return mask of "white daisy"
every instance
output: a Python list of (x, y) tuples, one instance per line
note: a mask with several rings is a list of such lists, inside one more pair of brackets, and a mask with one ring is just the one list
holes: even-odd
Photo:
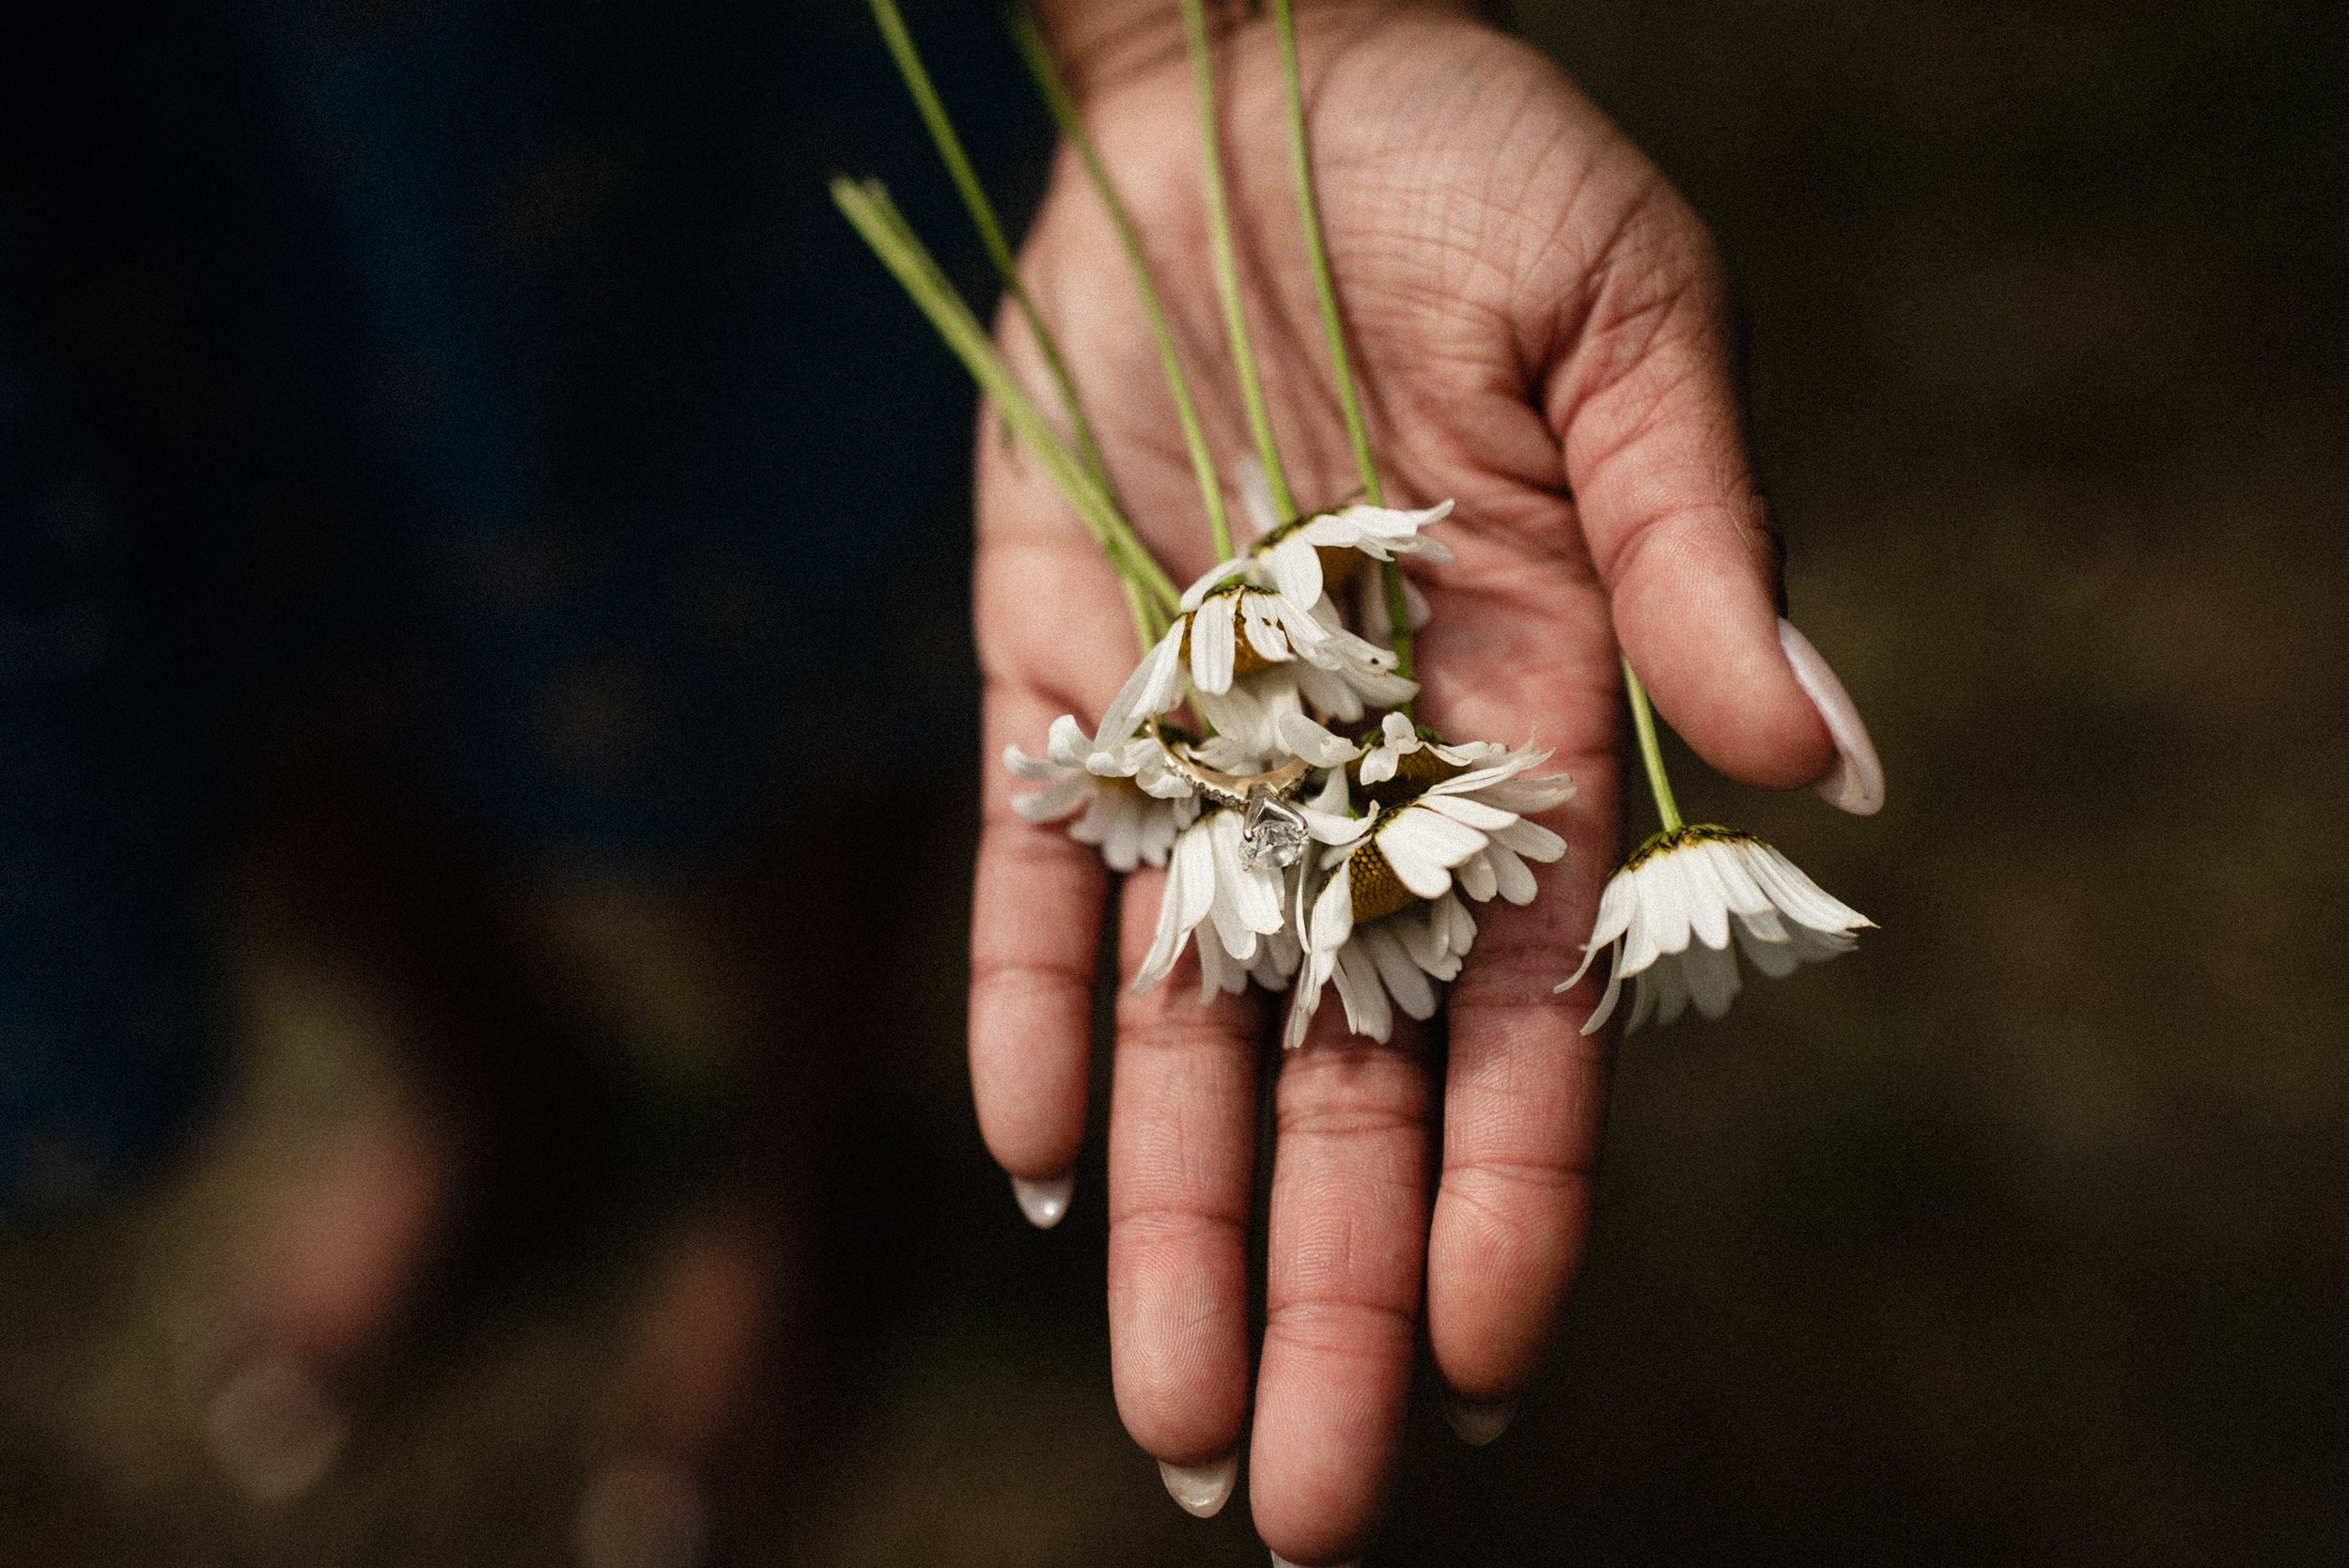
[(1217, 732), (1269, 747), (1281, 714), (1312, 709), (1347, 723), (1371, 709), (1408, 704), (1418, 687), (1394, 673), (1394, 652), (1347, 629), (1327, 590), (1352, 578), (1363, 561), (1412, 556), (1437, 562), (1451, 560), (1449, 551), (1421, 530), (1450, 514), (1451, 502), (1420, 512), (1358, 505), (1275, 526), (1260, 475), (1242, 469), (1240, 488), (1245, 505), (1265, 533), (1252, 548), (1208, 569), (1184, 592), (1175, 622), (1143, 660), (1104, 715), (1096, 744), (1109, 748), (1129, 737), (1143, 719), (1170, 712), (1189, 697)]
[(1092, 740), (1073, 716), (1063, 715), (1051, 726), (1045, 758), (1032, 757), (1017, 745), (1006, 747), (1004, 764), (1016, 776), (1046, 786), (1013, 798), (1012, 808), (1028, 823), (1044, 824), (1078, 815), (1067, 831), (1077, 842), (1097, 846), (1110, 868), (1127, 873), (1143, 864), (1163, 866), (1178, 831), (1194, 817), (1198, 808), (1190, 784), (1166, 769), (1157, 746), (1129, 745), (1106, 759), (1109, 770), (1097, 771), (1087, 765), (1095, 753)]
[(1449, 515), (1454, 504), (1448, 501), (1431, 508), (1414, 511), (1358, 505), (1274, 526), (1246, 551), (1218, 565), (1192, 585), (1191, 594), (1204, 596), (1224, 582), (1236, 580), (1276, 590), (1300, 606), (1309, 607), (1322, 600), (1326, 589), (1351, 581), (1365, 558), (1380, 562), (1409, 556), (1440, 565), (1453, 559), (1448, 549), (1421, 531)]
[(1272, 746), (1279, 715), (1311, 706), (1345, 720), (1360, 719), (1369, 706), (1388, 706), (1409, 700), (1417, 685), (1393, 674), (1394, 654), (1336, 626), (1334, 610), (1305, 611), (1278, 592), (1241, 584), (1187, 602), (1178, 619), (1143, 659), (1106, 710), (1095, 738), (1096, 772), (1112, 767), (1103, 756), (1129, 739), (1143, 721), (1169, 713), (1190, 699), (1216, 731), (1264, 750)]
[(1434, 983), (1454, 980), (1476, 936), (1475, 921), (1456, 894), (1448, 891), (1433, 901), (1412, 899), (1385, 915), (1359, 921), (1350, 854), (1339, 850), (1334, 872), (1324, 881), (1308, 915), (1300, 907), (1298, 921), (1305, 935), (1299, 984), (1283, 1031), (1283, 1046), (1292, 1049), (1302, 1046), (1325, 985), (1334, 982), (1352, 1032), (1384, 1043), (1392, 1037), (1392, 1001), (1415, 1020), (1432, 1017), (1439, 1001)]
[(1423, 750), (1430, 751), (1437, 759), (1461, 767), (1468, 767), (1500, 753), (1503, 749), (1492, 742), (1477, 742), (1462, 748), (1448, 747), (1436, 740), (1430, 733), (1425, 735), (1404, 714), (1390, 712), (1383, 717), (1377, 738), (1364, 737), (1367, 749), (1360, 752), (1359, 778), (1365, 787), (1395, 777), (1403, 756)]
[[(1563, 855), (1563, 840), (1524, 815), (1551, 808), (1572, 796), (1574, 785), (1565, 775), (1524, 777), (1551, 754), (1527, 746), (1512, 752), (1488, 742), (1455, 748), (1414, 733), (1408, 751), (1387, 725), (1373, 747), (1355, 748), (1303, 719), (1283, 722), (1283, 738), (1304, 760), (1330, 769), (1322, 796), (1300, 811), (1315, 840), (1332, 846), (1308, 917), (1299, 890), (1299, 924), (1304, 934), (1303, 970), (1283, 1038), (1290, 1048), (1301, 1044), (1324, 983), (1336, 980), (1354, 1032), (1383, 1041), (1392, 1030), (1387, 997), (1414, 1017), (1432, 1017), (1437, 998), (1429, 980), (1452, 980), (1475, 934), (1475, 924), (1455, 893), (1527, 904), (1537, 889), (1527, 861), (1548, 862)], [(1349, 815), (1346, 768), (1350, 762), (1370, 809), (1364, 816)], [(1370, 760), (1383, 752), (1387, 759), (1381, 777), (1366, 779)]]
[[(1519, 818), (1555, 807), (1572, 797), (1576, 788), (1567, 774), (1522, 777), (1551, 755), (1527, 746), (1513, 752), (1494, 741), (1449, 745), (1399, 714), (1390, 713), (1361, 746), (1351, 745), (1306, 718), (1283, 718), (1278, 733), (1283, 748), (1316, 768), (1347, 768), (1367, 802), (1390, 810), (1375, 833), (1380, 845), (1406, 857), (1395, 871), (1414, 892), (1431, 886), (1439, 893), (1441, 873), (1454, 873), (1463, 893), (1481, 903), (1499, 894), (1513, 904), (1530, 904), (1537, 890), (1526, 860), (1548, 863), (1563, 855), (1564, 842), (1548, 829)], [(1324, 815), (1315, 835), (1330, 843), (1343, 843), (1369, 828), (1370, 818), (1350, 818), (1342, 825)], [(1466, 834), (1481, 834), (1484, 842), (1470, 846)]]
[(1702, 1015), (1713, 1019), (1724, 1015), (1742, 984), (1731, 940), (1758, 970), (1771, 978), (1782, 977), (1803, 962), (1826, 960), (1856, 946), (1854, 932), (1875, 924), (1822, 890), (1780, 852), (1759, 840), (1715, 826), (1688, 826), (1657, 835), (1641, 847), (1609, 881), (1580, 968), (1556, 989), (1564, 992), (1579, 982), (1601, 950), (1612, 949), (1614, 960), (1604, 998), (1581, 1032), (1593, 1034), (1612, 1015), (1625, 978), (1638, 981), (1629, 1029), (1648, 1021), (1672, 1022), (1692, 1001)]
[(1145, 993), (1169, 973), (1194, 931), (1198, 932), (1203, 1001), (1220, 989), (1237, 992), (1252, 974), (1269, 988), (1280, 989), (1297, 967), (1299, 949), (1294, 935), (1285, 931), (1284, 903), (1293, 874), (1243, 849), (1243, 813), (1236, 807), (1216, 807), (1199, 817), (1179, 833), (1171, 854), (1154, 939), (1133, 983), (1135, 995)]
[(1190, 701), (1218, 731), (1266, 748), (1273, 743), (1281, 715), (1314, 709), (1350, 723), (1373, 707), (1407, 703), (1417, 691), (1416, 684), (1394, 674), (1394, 653), (1344, 629), (1326, 597), (1304, 607), (1285, 594), (1241, 585), (1208, 593), (1189, 614)]

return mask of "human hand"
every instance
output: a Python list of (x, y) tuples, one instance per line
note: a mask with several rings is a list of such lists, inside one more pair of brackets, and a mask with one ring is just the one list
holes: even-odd
[[(1454, 740), (1539, 738), (1581, 787), (1550, 820), (1570, 846), (1532, 907), (1480, 906), (1478, 942), (1439, 1023), (1378, 1046), (1345, 1035), (1340, 1009), (1323, 1008), (1311, 1045), (1278, 1061), (1265, 1338), (1254, 1394), (1251, 1498), (1260, 1535), (1284, 1559), (1328, 1563), (1363, 1551), (1392, 1478), (1420, 1319), (1463, 1433), (1495, 1433), (1536, 1369), (1581, 1251), (1605, 1079), (1605, 1049), (1578, 1036), (1597, 987), (1552, 996), (1587, 934), (1617, 846), (1618, 646), (1676, 729), (1723, 773), (1766, 788), (1809, 784), (1835, 763), (1834, 742), (1781, 650), (1775, 547), (1745, 453), (1725, 285), (1708, 236), (1656, 170), (1548, 62), (1462, 14), (1423, 6), (1338, 3), (1299, 15), (1307, 104), (1323, 218), (1382, 472), (1398, 505), (1458, 503), (1438, 534), (1457, 559), (1409, 569), (1435, 612), (1417, 646), (1421, 718)], [(1251, 1416), (1248, 1265), (1265, 1006), (1257, 994), (1200, 1004), (1181, 975), (1143, 998), (1121, 987), (1109, 1125), (1110, 1294), (1113, 1377), (1122, 1419), (1143, 1448), (1212, 1493)], [(1034, 1198), (1071, 1170), (1083, 1132), (1092, 984), (1108, 877), (1095, 850), (1014, 815), (1012, 780), (990, 767), (975, 892), (971, 1038), (975, 1101), (989, 1150)], [(976, 616), (988, 755), (1037, 744), (1059, 713), (1097, 719), (1137, 658), (1115, 576), (1044, 477), (990, 429), (980, 442)], [(1246, 449), (1209, 270), (1190, 79), (1171, 4), (1161, 19), (1094, 5), (1052, 20), (1094, 136), (1143, 233), (1221, 461)], [(1178, 582), (1212, 563), (1207, 532), (1151, 344), (1107, 215), (1065, 149), (1022, 263), (1073, 373), (1128, 513)], [(1305, 505), (1333, 505), (1355, 488), (1292, 203), (1273, 29), (1260, 19), (1229, 29), (1216, 60), (1245, 290), (1283, 460)], [(1120, 976), (1131, 979), (1150, 933), (1163, 877), (1143, 872), (1124, 886)], [(1440, 1181), (1428, 1200), (1440, 1070)], [(1007, 321), (1015, 364), (1033, 351)]]

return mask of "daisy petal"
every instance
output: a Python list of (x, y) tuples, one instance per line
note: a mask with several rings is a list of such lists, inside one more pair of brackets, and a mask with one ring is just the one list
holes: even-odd
[(1748, 868), (1739, 846), (1728, 843), (1709, 842), (1700, 846), (1709, 859), (1724, 888), (1730, 911), (1748, 918), (1774, 912), (1774, 906)]
[(1396, 1004), (1409, 1017), (1422, 1021), (1433, 1017), (1438, 1005), (1438, 994), (1423, 970), (1413, 963), (1398, 940), (1379, 924), (1361, 930), (1357, 937), (1377, 968), (1377, 973)]
[(1208, 833), (1188, 830), (1176, 843), (1162, 896), (1154, 939), (1132, 985), (1135, 995), (1143, 994), (1170, 972), (1189, 934), (1210, 911), (1214, 891), (1213, 847)]
[(1352, 1032), (1383, 1044), (1391, 1039), (1392, 1024), (1391, 1006), (1373, 960), (1356, 944), (1350, 943), (1337, 953), (1338, 964), (1333, 977)]
[(1266, 470), (1253, 453), (1244, 452), (1234, 460), (1231, 470), (1244, 514), (1259, 536), (1274, 532), (1283, 520), (1279, 513)]
[(1486, 851), (1495, 873), (1498, 891), (1508, 903), (1520, 907), (1531, 904), (1539, 892), (1534, 875), (1510, 846), (1497, 839)]
[(1431, 792), (1422, 798), (1418, 804), (1473, 830), (1492, 835), (1516, 823), (1517, 819), (1515, 814), (1501, 810), (1467, 796), (1435, 794)]
[[(1624, 977), (1619, 964), (1611, 967), (1600, 1003), (1588, 1017), (1579, 1032), (1586, 1037), (1595, 1033), (1604, 1026), (1616, 1008)], [(1559, 990), (1567, 989), (1567, 986), (1561, 986)], [(1586, 955), (1586, 967), (1589, 960)]]
[(1230, 691), (1234, 675), (1237, 648), (1235, 618), (1237, 596), (1226, 594), (1206, 598), (1190, 615), (1190, 672), (1193, 685), (1202, 691), (1220, 694)]
[(1751, 922), (1748, 919), (1736, 933), (1736, 947), (1755, 968), (1767, 978), (1781, 979), (1792, 973), (1802, 961), (1801, 954), (1791, 941), (1786, 939), (1782, 929), (1779, 939), (1764, 939), (1751, 929)]
[(1376, 835), (1377, 846), (1399, 880), (1418, 897), (1433, 899), (1450, 887), (1450, 870), (1488, 844), (1486, 835), (1439, 814), (1414, 805), (1392, 815)]
[(1094, 793), (1095, 784), (1090, 775), (1081, 771), (1063, 775), (1042, 789), (1013, 797), (1011, 802), (1014, 812), (1028, 823), (1040, 824), (1057, 820), (1075, 812)]
[(1717, 874), (1712, 859), (1702, 851), (1707, 846), (1700, 842), (1668, 852), (1690, 891), (1688, 908), (1692, 939), (1704, 948), (1721, 952), (1729, 947), (1729, 891)]
[(1160, 714), (1174, 706), (1180, 695), (1182, 624), (1179, 620), (1143, 660), (1109, 706), (1095, 741), (1096, 757), (1087, 765), (1102, 772), (1100, 752), (1129, 738), (1144, 716)]
[(1741, 986), (1735, 953), (1727, 947), (1718, 948), (1692, 945), (1681, 962), (1680, 970), (1698, 1013), (1710, 1020), (1724, 1017)]
[(1292, 534), (1267, 552), (1267, 567), (1271, 582), (1282, 597), (1301, 607), (1311, 607), (1322, 598), (1324, 579), (1319, 558), (1313, 543), (1300, 533)]
[(1760, 885), (1781, 910), (1803, 924), (1821, 931), (1846, 931), (1858, 928), (1873, 928), (1874, 923), (1826, 893), (1781, 853), (1766, 844), (1750, 842), (1739, 846), (1745, 850), (1744, 861)]
[(1217, 588), (1246, 572), (1252, 564), (1250, 556), (1242, 554), (1220, 562), (1190, 585), (1181, 597), (1178, 609), (1186, 613), (1194, 610)]
[(1559, 834), (1537, 823), (1520, 820), (1494, 833), (1495, 839), (1523, 858), (1544, 863), (1550, 863), (1562, 858), (1565, 849), (1565, 842)]
[(1283, 713), (1275, 726), (1276, 737), (1291, 754), (1301, 758), (1316, 768), (1337, 768), (1358, 755), (1357, 748), (1301, 713)]
[(1582, 961), (1573, 974), (1554, 988), (1558, 993), (1569, 990), (1582, 979), (1599, 952), (1618, 943), (1631, 924), (1637, 907), (1637, 890), (1633, 874), (1618, 872), (1605, 887), (1592, 936), (1584, 945)]
[(1494, 846), (1488, 846), (1486, 849), (1470, 857), (1454, 870), (1458, 889), (1469, 897), (1480, 902), (1487, 901), (1495, 895), (1499, 886), (1495, 867), (1490, 859)]
[(1620, 965), (1627, 974), (1637, 974), (1650, 968), (1663, 953), (1684, 950), (1688, 939), (1687, 892), (1676, 868), (1668, 866), (1669, 856), (1654, 856), (1627, 875), (1637, 885), (1636, 915), (1627, 931)]
[(1238, 604), (1242, 629), (1249, 645), (1263, 659), (1277, 662), (1289, 660), (1291, 657), (1286, 637), (1276, 616), (1267, 608), (1264, 596), (1257, 594), (1239, 595)]

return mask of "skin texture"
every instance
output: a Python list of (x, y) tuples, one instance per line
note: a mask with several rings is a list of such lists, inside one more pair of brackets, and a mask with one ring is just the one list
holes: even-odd
[[(1328, 240), (1391, 504), (1458, 503), (1439, 533), (1457, 562), (1408, 568), (1435, 611), (1420, 641), (1421, 718), (1455, 739), (1542, 740), (1580, 790), (1548, 820), (1570, 844), (1533, 907), (1478, 906), (1479, 940), (1443, 1017), (1382, 1047), (1349, 1038), (1331, 997), (1305, 1050), (1268, 1052), (1273, 1013), (1257, 995), (1200, 1005), (1194, 959), (1146, 998), (1120, 989), (1109, 1131), (1110, 1296), (1115, 1394), (1135, 1440), (1158, 1459), (1197, 1465), (1251, 1440), (1250, 1503), (1266, 1544), (1300, 1564), (1348, 1560), (1369, 1545), (1390, 1488), (1420, 1330), (1447, 1386), (1476, 1403), (1513, 1399), (1534, 1375), (1582, 1250), (1605, 1087), (1606, 1045), (1578, 1036), (1599, 986), (1551, 995), (1573, 967), (1619, 846), (1620, 646), (1641, 673), (1663, 716), (1717, 768), (1755, 786), (1797, 787), (1831, 766), (1830, 737), (1787, 666), (1776, 634), (1777, 554), (1743, 443), (1727, 286), (1704, 229), (1643, 157), (1544, 58), (1462, 14), (1423, 8), (1337, 4), (1299, 14), (1308, 113)], [(990, 767), (976, 880), (970, 1042), (976, 1105), (988, 1148), (1011, 1174), (1042, 1179), (1068, 1170), (1083, 1139), (1091, 992), (1105, 899), (1123, 896), (1122, 980), (1145, 950), (1163, 876), (1136, 874), (1118, 894), (1093, 850), (1012, 815), (1013, 780)], [(990, 758), (1014, 741), (1034, 751), (1060, 712), (1094, 722), (1137, 657), (1114, 577), (1066, 505), (989, 416), (981, 428), (975, 611)], [(1206, 526), (1155, 356), (1111, 225), (1073, 158), (1064, 151), (1022, 263), (1082, 393), (1128, 513), (1179, 583), (1212, 564)], [(1288, 186), (1273, 33), (1261, 18), (1222, 29), (1216, 56), (1243, 281), (1283, 457), (1301, 506), (1333, 505), (1355, 489)], [(1209, 272), (1188, 68), (1173, 33), (1112, 27), (1071, 53), (1086, 119), (1144, 236), (1221, 464), (1247, 449)], [(1252, 1388), (1247, 1264), (1252, 1247), (1268, 1249), (1268, 1314)], [(1269, 1234), (1252, 1234), (1255, 1161), (1271, 1160)], [(1006, 318), (1005, 348), (1039, 389), (1033, 347)], [(1256, 1146), (1264, 1073), (1277, 1110), (1273, 1147)]]

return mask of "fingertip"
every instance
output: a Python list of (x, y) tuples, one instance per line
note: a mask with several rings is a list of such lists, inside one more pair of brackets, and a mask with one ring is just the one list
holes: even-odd
[[(1828, 771), (1835, 753), (1827, 727), (1791, 670), (1777, 633), (1780, 550), (1764, 503), (1754, 488), (1718, 276), (1688, 246), (1693, 229), (1668, 237), (1661, 264), (1607, 314), (1614, 322), (1647, 321), (1640, 337), (1625, 342), (1619, 372), (1568, 400), (1560, 427), (1586, 542), (1610, 597), (1618, 640), (1666, 720), (1707, 763), (1738, 782), (1779, 790), (1807, 784)], [(1670, 331), (1655, 325), (1658, 311), (1675, 322)], [(1609, 356), (1595, 350), (1579, 359), (1605, 365)]]
[(1807, 693), (1781, 641), (1767, 581), (1758, 566), (1714, 541), (1685, 536), (1678, 540), (1658, 539), (1616, 587), (1614, 611), (1619, 640), (1661, 716), (1707, 764), (1736, 782), (1766, 789), (1794, 789), (1819, 780), (1837, 761), (1835, 740), (1818, 706)]
[(974, 1106), (988, 1150), (1008, 1174), (1038, 1181), (1057, 1177), (1074, 1166), (1082, 1139), (1089, 1069), (1097, 935), (1108, 877), (1097, 854), (1055, 830), (1036, 828), (1003, 812), (988, 820), (981, 835), (972, 898), (967, 1047)]
[(982, 1137), (991, 1157), (1012, 1178), (1047, 1183), (1066, 1174), (1076, 1163), (1082, 1142), (1089, 1068), (1090, 997), (973, 994), (970, 1035), (970, 1057), (973, 1101)]
[[(982, 866), (982, 893), (973, 911), (973, 954), (968, 1020), (968, 1051), (973, 1103), (983, 1138), (992, 1157), (1013, 1177), (1045, 1182), (1065, 1174), (1075, 1164), (1083, 1136), (1091, 1047), (1095, 962), (1090, 932), (1099, 920), (1098, 888), (1080, 880), (1073, 888), (1022, 877), (1001, 866)], [(1022, 900), (1033, 900), (1052, 916), (1030, 918)], [(1045, 860), (1047, 869), (1061, 867), (1062, 857)]]

